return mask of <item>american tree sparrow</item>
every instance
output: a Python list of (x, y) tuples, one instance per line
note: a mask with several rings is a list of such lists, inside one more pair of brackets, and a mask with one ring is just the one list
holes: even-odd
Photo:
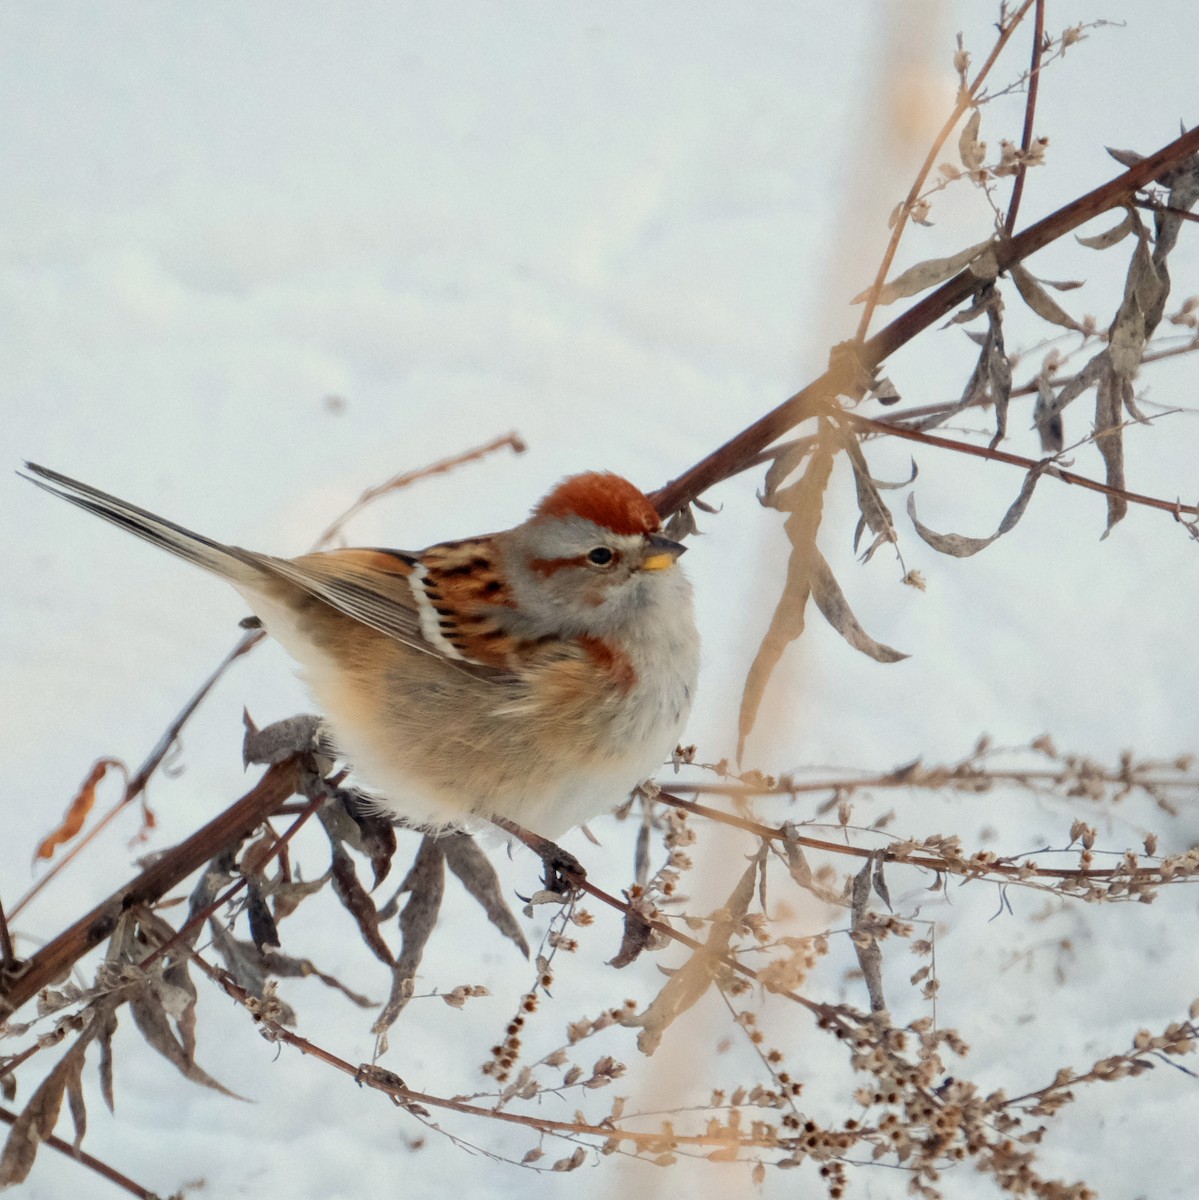
[(336, 744), (383, 811), (430, 830), (470, 827), (480, 818), (517, 825), (549, 839), (614, 806), (661, 764), (676, 743), (688, 714), (698, 673), (699, 647), (689, 583), (675, 562), (685, 547), (661, 535), (659, 513), (636, 487), (613, 473), (587, 473), (563, 480), (538, 504), (526, 522), (500, 533), (441, 543), (415, 553), (375, 548), (342, 549), (285, 559), (223, 545), (55, 471), (27, 463), (39, 486), (231, 582), (269, 632), (294, 657), (330, 725)]

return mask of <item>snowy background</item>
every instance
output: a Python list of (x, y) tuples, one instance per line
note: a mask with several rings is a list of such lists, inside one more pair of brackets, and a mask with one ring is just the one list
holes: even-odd
[[(409, 547), (511, 524), (561, 475), (599, 466), (658, 487), (814, 376), (857, 319), (847, 300), (870, 282), (887, 225), (952, 98), (954, 33), (981, 59), (992, 44), (990, 3), (496, 4), (449, 3), (0, 5), (0, 391), (8, 466), (30, 457), (223, 540), (295, 554), (366, 486), (515, 428), (530, 445), (525, 456), (498, 455), (369, 508), (348, 531), (353, 542)], [(934, 556), (899, 520), (906, 562), (929, 580), (926, 594), (902, 587), (893, 556), (852, 564), (853, 486), (837, 475), (821, 542), (866, 629), (913, 658), (885, 668), (854, 653), (816, 617), (775, 678), (746, 761), (771, 772), (813, 764), (877, 767), (964, 755), (983, 731), (1007, 746), (1051, 731), (1059, 746), (1113, 761), (1121, 749), (1166, 758), (1196, 748), (1196, 550), (1167, 515), (1137, 509), (1103, 542), (1103, 500), (1046, 480), (1016, 532), (966, 563)], [(99, 754), (137, 762), (234, 639), (244, 608), (233, 593), (6, 476), (0, 477), (0, 539), (7, 561), (0, 598), (1, 894), (9, 906), (31, 883), (30, 856)], [(91, 1092), (88, 1149), (163, 1194), (202, 1179), (195, 1196), (469, 1197), (753, 1194), (748, 1168), (601, 1162), (564, 1179), (491, 1162), (431, 1136), (376, 1095), (260, 1040), (222, 998), (203, 996), (199, 1062), (253, 1106), (188, 1086), (125, 1029), (117, 1038), (117, 1118)], [(1031, 895), (1015, 896), (1016, 916), (997, 919), (994, 889), (958, 890), (940, 951), (940, 1016), (976, 1046), (967, 1073), (1014, 1093), (1125, 1046), (1135, 1029), (1176, 1020), (1199, 991), (1194, 892), (1179, 888), (1151, 907), (1058, 910)], [(1049, 27), (1114, 17), (1045, 74), (1037, 126), (1052, 139), (1048, 166), (1028, 176), (1021, 226), (1117, 173), (1103, 145), (1152, 151), (1196, 119), (1192, 0), (1132, 5), (1052, 2)], [(740, 683), (784, 574), (782, 522), (756, 505), (752, 474), (720, 487), (685, 563), (698, 589), (706, 672), (689, 735), (708, 762), (733, 753)], [(1167, 1068), (1085, 1096), (1044, 1148), (1051, 1171), (1098, 1184), (1105, 1198), (1190, 1196), (1199, 1084)], [(429, 987), (483, 982), (495, 995), (460, 1014), (428, 999), (404, 1015), (384, 1064), (428, 1091), (467, 1090), (532, 973), (450, 887), (455, 906), (425, 963)], [(243, 704), (263, 723), (308, 707), (283, 652), (266, 645), (225, 677), (149, 794), (160, 824), (148, 848), (166, 848), (246, 790), (238, 751)], [(1192, 408), (1129, 442), (1130, 488), (1195, 501), (1194, 359), (1147, 370), (1138, 385), (1148, 400)], [(1019, 472), (920, 449), (919, 514), (933, 528), (989, 534), (1020, 485)], [(15, 922), (28, 950), (134, 872), (133, 813)], [(989, 824), (1004, 852), (1064, 841), (1068, 810), (1025, 798), (980, 798), (976, 815), (938, 798), (897, 818), (913, 834)], [(941, 402), (961, 390), (973, 349), (958, 329), (923, 338), (887, 368), (909, 404)], [(370, 1058), (369, 1016), (307, 981), (287, 988), (303, 1033), (352, 1061)], [(562, 969), (547, 1046), (568, 1019), (657, 989), (653, 962), (629, 971)], [(1068, 306), (1109, 319), (1127, 255), (1057, 246), (1031, 263), (1041, 275), (1089, 279)], [(384, 984), (333, 907), (325, 928), (288, 922), (287, 943), (380, 1000)], [(987, 237), (989, 211), (974, 197), (948, 201), (905, 240), (901, 266)], [(728, 1018), (702, 1005), (668, 1037), (642, 1093), (680, 1104), (695, 1038), (716, 1040)], [(1171, 850), (1199, 841), (1194, 808), (1174, 820), (1130, 809), (1100, 831), (1106, 845), (1135, 847), (1151, 823)], [(120, 1194), (47, 1150), (22, 1195)], [(631, 830), (598, 820), (604, 854), (571, 837), (601, 887), (628, 881)], [(534, 1138), (446, 1118), (456, 1134), (519, 1159)], [(1189, 228), (1174, 263), (1173, 305), (1199, 288), (1199, 256)], [(985, 110), (982, 137), (1019, 136), (1020, 95)], [(884, 1169), (856, 1172), (852, 1195), (903, 1196), (904, 1175)], [(840, 1054), (801, 1022), (794, 1032), (801, 1060), (834, 1071)], [(616, 949), (617, 921), (598, 912), (582, 957), (598, 965)], [(890, 444), (870, 451), (880, 477), (906, 476), (911, 447)], [(716, 901), (742, 860), (701, 862)], [(535, 866), (523, 854), (500, 866), (511, 889), (528, 889)], [(963, 1170), (948, 1186), (955, 1196), (992, 1195), (991, 1185)], [(994, 79), (1014, 79), (1029, 53), (1021, 33)], [(820, 981), (830, 999), (865, 1000), (833, 972)], [(761, 1191), (789, 1195), (797, 1181), (774, 1172)], [(827, 914), (797, 914), (795, 933), (820, 930)], [(629, 1030), (600, 1051), (635, 1057)], [(45, 1054), (20, 1076), (26, 1090), (45, 1072)], [(1100, 476), (1098, 455), (1086, 449), (1077, 469)], [(1017, 451), (1037, 453), (1015, 417)]]

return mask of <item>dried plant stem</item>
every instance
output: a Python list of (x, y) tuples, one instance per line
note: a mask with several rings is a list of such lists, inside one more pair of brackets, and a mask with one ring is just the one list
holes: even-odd
[(892, 230), (892, 234), (870, 290), (857, 329), (856, 340), (861, 341), (865, 338), (876, 308), (876, 300), (889, 272), (906, 226), (910, 211), (918, 199), (946, 141), (965, 113), (973, 104), (982, 86), (1010, 38), (1036, 0), (1025, 0), (1020, 9), (1009, 18), (1007, 24), (1000, 26), (999, 36), (987, 59), (968, 88), (960, 90), (953, 109), (935, 138), (914, 180)]
[[(829, 370), (650, 496), (661, 514), (670, 515), (692, 502), (710, 487), (746, 469), (751, 460), (796, 425), (828, 409), (836, 395), (852, 393), (862, 369), (872, 373), (883, 360), (967, 299), (979, 287), (979, 278), (966, 269), (930, 293), (865, 342), (855, 346), (856, 362), (848, 355), (838, 357)], [(996, 259), (1000, 273), (1107, 210), (1126, 202), (1132, 195), (1172, 166), (1199, 151), (1199, 126), (1146, 157), (1120, 175), (1065, 206), (996, 247)]]
[(17, 960), (13, 943), (2, 903), (0, 903), (0, 974), (8, 973), (16, 966)]
[(170, 723), (135, 774), (127, 783), (120, 799), (84, 834), (70, 848), (18, 901), (11, 912), (15, 918), (38, 893), (57, 877), (125, 808), (143, 794), (150, 780), (174, 745), (183, 727), (232, 663), (247, 653), (266, 636), (262, 631), (252, 631), (243, 636)]
[[(970, 879), (984, 879), (993, 875), (1003, 882), (1020, 882), (1039, 879), (1082, 882), (1109, 880), (1115, 878), (1145, 879), (1155, 883), (1164, 882), (1155, 867), (1141, 867), (1130, 871), (1125, 868), (1045, 868), (1000, 861), (958, 861), (922, 852), (897, 854), (885, 848), (865, 848), (839, 842), (805, 836), (790, 829), (771, 826), (731, 814), (661, 791), (658, 799), (675, 807), (724, 825), (735, 827), (760, 838), (797, 844), (803, 847), (859, 859), (878, 857), (883, 861)], [(1180, 883), (1188, 876), (1178, 875), (1173, 877)]]
[[(591, 1136), (632, 1142), (640, 1147), (651, 1147), (663, 1140), (662, 1133), (644, 1133), (605, 1125), (597, 1126), (581, 1122), (529, 1116), (417, 1091), (406, 1086), (397, 1074), (381, 1068), (353, 1064), (282, 1025), (262, 1010), (262, 1003), (234, 980), (227, 971), (214, 967), (192, 951), (192, 961), (231, 997), (250, 1010), (269, 1039), (285, 1043), (349, 1076), (361, 1086), (369, 1086), (390, 1096), (402, 1107), (416, 1106), (443, 1109), (467, 1115), (525, 1127), (539, 1132), (567, 1136)], [(728, 1145), (728, 1137), (673, 1134), (669, 1137), (673, 1143), (700, 1146)], [(777, 1139), (756, 1139), (746, 1135), (738, 1144), (777, 1149)]]
[[(44, 1143), (67, 1157), (79, 1162), (110, 1182), (142, 1200), (159, 1200), (157, 1194), (137, 1183), (119, 1171), (81, 1149), (51, 1133), (43, 1138)], [(17, 1121), (17, 1114), (0, 1107), (0, 1121), (11, 1126)]]
[(329, 524), (316, 540), (313, 549), (318, 550), (326, 547), (333, 542), (350, 519), (383, 495), (408, 487), (419, 481), (450, 471), (504, 449), (510, 449), (518, 455), (526, 450), (526, 444), (514, 430), (473, 448), (437, 461), (415, 470), (398, 474), (382, 483), (365, 489), (355, 501)]
[(1054, 466), (1044, 467), (1044, 460), (1036, 460), (990, 447), (953, 440), (902, 425), (849, 413), (845, 415), (846, 421), (861, 430), (889, 435), (939, 448), (1020, 467), (1025, 470), (1042, 469), (1046, 475), (1065, 483), (1110, 496), (1119, 496), (1128, 502), (1168, 512), (1177, 518), (1182, 515), (1199, 516), (1199, 507), (1133, 492)]
[[(1035, 23), (1022, 135), (1021, 148), (1026, 156), (1032, 144), (1036, 105), (1039, 86), (1041, 60), (1044, 44), (1045, 0), (1036, 0)], [(1004, 224), (1004, 235), (1010, 237), (1014, 229), (1027, 175), (1027, 162), (1023, 157), (1017, 168), (1010, 202)]]
[(121, 913), (137, 904), (151, 905), (222, 849), (247, 836), (282, 803), (296, 792), (296, 768), (293, 761), (271, 766), (247, 794), (73, 924), (28, 959), (20, 976), (0, 981), (0, 1017), (15, 1011), (41, 990), (65, 974), (80, 957), (106, 939), (113, 930)]

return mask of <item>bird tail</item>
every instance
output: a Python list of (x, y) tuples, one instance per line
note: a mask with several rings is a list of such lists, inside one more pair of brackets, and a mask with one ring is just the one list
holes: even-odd
[(31, 474), (23, 477), (50, 493), (129, 531), (148, 542), (238, 584), (260, 583), (267, 572), (258, 556), (237, 547), (225, 545), (203, 536), (91, 486), (31, 462), (24, 464)]

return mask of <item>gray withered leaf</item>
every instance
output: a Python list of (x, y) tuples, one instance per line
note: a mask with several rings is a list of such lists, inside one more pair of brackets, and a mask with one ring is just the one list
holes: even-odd
[(880, 480), (872, 476), (873, 485), (880, 490), (901, 490), (910, 486), (918, 476), (918, 465), (913, 457), (910, 461), (911, 468), (909, 476), (906, 480), (890, 481)]
[(893, 910), (888, 887), (886, 883), (884, 872), (885, 858), (883, 854), (876, 854), (873, 858), (874, 863), (873, 880), (873, 887), (875, 892), (886, 905), (889, 910)]
[(1130, 150), (1126, 150), (1110, 147), (1105, 147), (1108, 154), (1116, 161), (1127, 168), (1130, 168), (1142, 161), (1144, 156), (1137, 152)]
[(676, 1018), (689, 1009), (705, 994), (723, 966), (721, 961), (738, 924), (746, 915), (754, 895), (758, 872), (765, 869), (766, 846), (763, 846), (751, 860), (723, 906), (712, 913), (708, 938), (670, 978), (644, 1012), (621, 1017), (621, 1024), (640, 1029), (637, 1041), (638, 1048), (647, 1056), (653, 1054), (660, 1044), (665, 1031)]
[(977, 171), (984, 164), (986, 152), (986, 143), (980, 141), (978, 137), (981, 121), (981, 109), (975, 107), (960, 134), (958, 141), (959, 156), (963, 166), (969, 171)]
[[(184, 1051), (189, 1059), (194, 1058), (196, 1043), (195, 1035), (198, 992), (189, 972), (190, 956), (171, 951), (149, 974), (150, 986), (166, 1012), (175, 1022)], [(151, 909), (138, 909), (139, 927), (148, 944), (156, 949), (171, 942), (177, 934), (174, 927)]]
[(1103, 250), (1115, 245), (1133, 232), (1134, 226), (1133, 214), (1130, 210), (1118, 224), (1101, 234), (1090, 236), (1075, 235), (1077, 241), (1083, 246), (1098, 250)]
[(372, 1032), (377, 1036), (379, 1053), (385, 1052), (387, 1045), (387, 1032), (397, 1019), (413, 994), (415, 977), (426, 945), (437, 922), (444, 893), (445, 877), (445, 858), (439, 840), (432, 835), (424, 835), (415, 858), (403, 882), (401, 890), (410, 892), (408, 900), (400, 913), (401, 947), (393, 969), (391, 994), (372, 1026)]
[(764, 505), (772, 506), (780, 488), (812, 451), (816, 442), (815, 437), (802, 437), (775, 447), (774, 455), (766, 474), (761, 501)]
[(262, 952), (261, 959), (265, 971), (275, 978), (315, 978), (326, 986), (339, 991), (359, 1007), (370, 1008), (375, 1006), (375, 1002), (368, 997), (354, 991), (335, 977), (318, 969), (310, 959), (293, 957), (276, 950), (269, 949)]
[(118, 1021), (116, 1016), (117, 998), (111, 994), (94, 1004), (95, 1018), (98, 1023), (97, 1038), (99, 1049), (98, 1071), (102, 1098), (110, 1112), (115, 1112), (113, 1072), (112, 1040), (118, 1026)]
[(1109, 332), (1109, 356), (1112, 369), (1123, 378), (1131, 380), (1139, 370), (1147, 336), (1160, 320), (1164, 305), (1167, 286), (1153, 260), (1148, 243), (1148, 234), (1137, 221), (1137, 242), (1126, 278), (1124, 295)]
[(796, 840), (796, 831), (791, 821), (783, 825), (783, 844), (790, 876), (797, 885), (811, 892), (820, 899), (829, 904), (839, 906), (845, 906), (846, 900), (842, 894), (820, 882), (813, 873), (800, 845)]
[[(261, 951), (250, 941), (237, 938), (225, 927), (213, 919), (210, 923), (213, 935), (213, 944), (224, 961), (229, 972), (239, 985), (260, 1001), (266, 998), (271, 975), (277, 974), (274, 969), (276, 952), (269, 950)], [(290, 1026), (296, 1024), (296, 1015), (293, 1009), (276, 995), (272, 999), (273, 1014), (280, 1024)]]
[(174, 1066), (187, 1079), (232, 1098), (245, 1099), (214, 1079), (198, 1065), (188, 1047), (172, 1028), (166, 1010), (151, 983), (148, 979), (144, 984), (134, 987), (128, 1001), (132, 1019), (148, 1045)]
[(880, 1012), (886, 1010), (886, 1005), (882, 982), (882, 954), (877, 940), (870, 928), (868, 904), (875, 864), (873, 854), (854, 878), (851, 894), (851, 939), (867, 989), (871, 1011)]
[(870, 558), (878, 546), (886, 542), (895, 543), (897, 537), (890, 510), (882, 499), (879, 489), (871, 475), (858, 439), (851, 432), (846, 431), (844, 446), (853, 469), (857, 499), (861, 517), (853, 544), (856, 553), (863, 527), (867, 527), (875, 536), (875, 542), (865, 553), (865, 561)]
[(1064, 447), (1064, 422), (1053, 390), (1043, 370), (1036, 379), (1037, 397), (1034, 405), (1033, 416), (1034, 425), (1038, 432), (1044, 453), (1055, 454), (1060, 453)]
[[(931, 259), (915, 264), (881, 287), (875, 301), (878, 306), (889, 305), (899, 299), (915, 295), (949, 279), (984, 256), (993, 246), (992, 240), (988, 239), (947, 257)], [(870, 297), (871, 289), (867, 289), (852, 299), (851, 303), (863, 303)]]
[(957, 402), (917, 422), (916, 428), (924, 430), (938, 426), (966, 408), (991, 403), (996, 411), (996, 432), (991, 442), (992, 447), (1006, 434), (1007, 415), (1012, 385), (1011, 366), (1006, 354), (1003, 330), (1003, 301), (998, 287), (988, 284), (980, 288), (977, 301), (965, 312), (954, 318), (952, 323), (959, 323), (985, 314), (988, 329), (981, 336), (967, 331), (967, 335), (980, 346), (980, 353), (962, 394)]
[(804, 475), (794, 484), (775, 494), (774, 503), (788, 505), (789, 514), (784, 528), (792, 547), (783, 591), (747, 675), (740, 705), (738, 755), (739, 759), (755, 722), (769, 680), (788, 645), (801, 635), (805, 626), (805, 611), (811, 589), (810, 578), (816, 536), (823, 510), (823, 497), (831, 472), (834, 452), (826, 435), (815, 446)]
[(374, 903), (358, 879), (352, 860), (340, 842), (331, 841), (332, 857), (332, 879), (334, 890), (342, 904), (355, 920), (366, 944), (379, 960), (390, 966), (395, 960), (379, 929), (379, 915)]
[(249, 881), (247, 893), (247, 912), (251, 937), (256, 946), (261, 950), (267, 945), (277, 947), (281, 945), (278, 930), (261, 888), (253, 881)]
[(1016, 263), (1009, 268), (1009, 272), (1026, 304), (1038, 315), (1050, 322), (1074, 331), (1082, 332), (1082, 326), (1061, 307), (1048, 293), (1042, 283), (1020, 264)]
[(460, 832), (444, 835), (438, 840), (446, 863), (471, 897), (477, 901), (493, 925), (528, 958), (529, 948), (515, 917), (504, 899), (499, 878), (492, 863), (469, 834)]
[(1106, 347), (1094, 355), (1081, 369), (1062, 384), (1054, 398), (1051, 385), (1046, 380), (1044, 389), (1038, 381), (1038, 399), (1034, 408), (1034, 421), (1040, 434), (1043, 448), (1048, 452), (1057, 453), (1061, 451), (1064, 440), (1061, 415), (1065, 408), (1095, 384), (1110, 369)]
[(1167, 205), (1169, 209), (1181, 211), (1168, 211), (1164, 208), (1155, 213), (1154, 259), (1161, 265), (1172, 250), (1185, 219), (1183, 213), (1189, 212), (1199, 198), (1199, 154), (1191, 156), (1170, 170), (1162, 181), (1169, 186)]
[(0, 1190), (23, 1182), (31, 1170), (40, 1144), (52, 1134), (68, 1089), (78, 1093), (87, 1047), (101, 1029), (94, 1017), (34, 1091), (25, 1107), (14, 1120), (0, 1157)]
[(813, 548), (813, 559), (810, 580), (811, 595), (819, 610), (832, 627), (854, 648), (879, 662), (886, 663), (898, 662), (910, 656), (871, 638), (861, 626), (849, 605), (827, 562), (817, 548)]
[(631, 903), (624, 916), (621, 942), (616, 954), (608, 961), (608, 965), (616, 969), (622, 969), (635, 961), (652, 942), (655, 930)]
[(977, 538), (956, 534), (945, 534), (937, 533), (921, 523), (917, 517), (914, 494), (908, 496), (907, 509), (917, 533), (925, 543), (941, 553), (960, 558), (969, 557), (984, 549), (1013, 528), (1020, 520), (1027, 508), (1038, 481), (1049, 462), (1039, 464), (1028, 472), (1016, 499), (1008, 509), (995, 533), (986, 538)]
[[(1103, 375), (1097, 385), (1094, 427), (1094, 441), (1105, 463), (1106, 481), (1111, 488), (1123, 491), (1125, 486), (1122, 418), (1123, 410), (1123, 389), (1131, 389), (1131, 383), (1112, 369)], [(1122, 494), (1107, 493), (1107, 522), (1103, 537), (1107, 536), (1111, 530), (1127, 513), (1128, 502)]]

